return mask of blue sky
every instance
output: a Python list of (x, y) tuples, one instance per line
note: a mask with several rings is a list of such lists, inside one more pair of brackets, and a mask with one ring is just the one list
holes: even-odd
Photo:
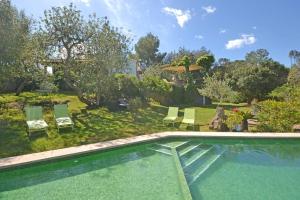
[(43, 16), (43, 11), (53, 6), (58, 6), (67, 5), (72, 1), (82, 10), (85, 15), (96, 13), (98, 17), (108, 16), (113, 25), (119, 27), (123, 27), (123, 31), (127, 34), (131, 35), (135, 42), (142, 36), (149, 32), (158, 36), (161, 42), (160, 51), (167, 52), (176, 50), (180, 47), (184, 47), (191, 50), (196, 50), (204, 46), (212, 51), (217, 58), (225, 57), (232, 60), (239, 59), (243, 59), (247, 52), (261, 48), (265, 48), (269, 51), (272, 58), (288, 66), (291, 65), (287, 54), (291, 49), (296, 49), (300, 50), (300, 28), (299, 24), (300, 14), (300, 1), (294, 0), (49, 0), (45, 1), (37, 0), (11, 0), (20, 9), (24, 9), (26, 13), (36, 18)]

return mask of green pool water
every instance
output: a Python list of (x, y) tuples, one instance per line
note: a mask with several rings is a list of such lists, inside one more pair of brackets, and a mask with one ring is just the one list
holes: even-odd
[(182, 139), (163, 140), (106, 151), (35, 164), (0, 171), (0, 199), (27, 200), (69, 199), (74, 200), (80, 199), (103, 200), (180, 200), (193, 199), (197, 200), (236, 199), (274, 199), (300, 199), (300, 140), (294, 140), (232, 139), (210, 139), (180, 138)]

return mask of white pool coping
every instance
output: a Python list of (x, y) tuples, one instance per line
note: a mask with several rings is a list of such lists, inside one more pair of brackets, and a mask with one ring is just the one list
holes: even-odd
[(0, 159), (0, 169), (10, 168), (13, 167), (43, 161), (66, 157), (76, 155), (92, 152), (110, 149), (124, 146), (134, 144), (151, 141), (159, 139), (177, 137), (208, 137), (241, 138), (300, 138), (300, 133), (256, 133), (240, 132), (242, 133), (234, 132), (163, 132), (159, 133), (138, 136), (127, 138), (108, 141), (85, 145), (54, 150), (36, 153), (17, 156)]

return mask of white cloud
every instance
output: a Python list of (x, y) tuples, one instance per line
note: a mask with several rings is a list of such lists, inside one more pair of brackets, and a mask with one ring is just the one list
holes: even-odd
[(139, 16), (138, 12), (132, 7), (132, 4), (129, 4), (126, 0), (126, 2), (122, 0), (103, 0), (103, 2), (107, 9), (111, 14), (111, 15), (107, 16), (114, 26), (118, 27), (120, 31), (128, 37), (132, 39), (134, 39), (138, 36), (132, 32), (133, 24), (132, 22), (134, 18), (138, 18)]
[(223, 34), (227, 32), (227, 30), (226, 29), (222, 29), (218, 32), (221, 34)]
[(226, 45), (226, 49), (236, 49), (241, 48), (246, 45), (250, 45), (255, 43), (256, 41), (256, 39), (254, 35), (244, 34), (243, 35), (242, 33), (241, 38), (232, 40), (229, 40)]
[(201, 40), (204, 38), (202, 35), (195, 35), (195, 38)]
[[(126, 14), (127, 15), (135, 13), (136, 12), (133, 12), (131, 7), (129, 4), (122, 0), (103, 0), (104, 3), (107, 8), (112, 14), (117, 24), (117, 26), (125, 26), (126, 24), (125, 22), (127, 18), (123, 16)], [(83, 0), (85, 1), (87, 0)]]
[(210, 5), (208, 6), (203, 6), (202, 8), (206, 13), (207, 14), (211, 14), (215, 12), (217, 10), (216, 7), (214, 7)]
[(169, 15), (175, 16), (177, 20), (177, 22), (181, 28), (183, 28), (184, 24), (190, 20), (191, 18), (190, 10), (182, 10), (169, 7), (164, 7), (163, 9), (163, 13), (164, 12)]
[[(122, 0), (103, 0), (103, 2), (107, 9), (111, 14), (112, 15), (108, 17), (113, 21), (114, 26), (120, 27), (121, 32), (122, 32), (129, 37), (132, 38), (136, 37), (132, 32), (130, 29), (132, 27), (132, 23), (131, 22), (133, 17), (138, 17), (138, 13), (133, 9), (131, 5), (126, 2)], [(127, 28), (122, 28), (122, 27), (126, 27)], [(85, 1), (87, 0), (83, 0)]]
[(78, 0), (76, 1), (84, 4), (89, 7), (91, 2), (91, 0)]

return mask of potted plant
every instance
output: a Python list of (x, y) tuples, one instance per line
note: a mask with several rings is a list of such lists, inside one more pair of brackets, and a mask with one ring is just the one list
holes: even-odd
[(249, 111), (240, 111), (240, 115), (241, 115), (243, 119), (242, 122), (241, 126), (242, 124), (242, 130), (245, 131), (243, 130), (248, 130), (248, 119), (250, 119), (254, 117), (254, 115)]
[(243, 117), (238, 113), (232, 112), (234, 113), (229, 114), (226, 120), (226, 123), (230, 130), (231, 131), (241, 131), (241, 126), (243, 119)]
[(228, 117), (226, 121), (227, 126), (229, 127), (231, 131), (241, 131), (248, 130), (248, 121), (246, 121), (254, 116), (248, 111), (240, 111), (239, 109), (235, 108), (234, 108), (232, 113), (228, 115)]

